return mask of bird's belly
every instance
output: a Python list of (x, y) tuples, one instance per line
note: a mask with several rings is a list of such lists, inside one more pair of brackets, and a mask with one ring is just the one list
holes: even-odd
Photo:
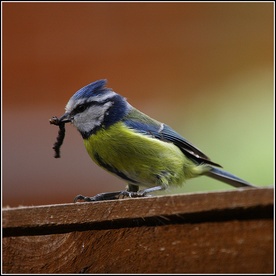
[(185, 180), (185, 169), (187, 165), (191, 166), (195, 166), (181, 151), (178, 147), (171, 143), (164, 142), (160, 140), (138, 133), (136, 133), (124, 127), (113, 126), (105, 130), (100, 130), (95, 134), (84, 140), (85, 146), (91, 158), (100, 166), (111, 172), (116, 174), (125, 180), (130, 183), (139, 184), (150, 187), (163, 184), (168, 185), (177, 185), (182, 184)]

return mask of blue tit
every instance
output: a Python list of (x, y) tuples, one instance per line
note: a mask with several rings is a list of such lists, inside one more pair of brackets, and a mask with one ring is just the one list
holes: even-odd
[[(70, 99), (66, 106), (64, 115), (53, 123), (63, 125), (69, 121), (75, 126), (82, 136), (86, 149), (92, 160), (101, 167), (121, 178), (128, 183), (126, 191), (122, 191), (99, 194), (93, 197), (77, 196), (75, 200), (93, 201), (118, 198), (127, 196), (132, 197), (141, 197), (158, 190), (164, 190), (169, 186), (181, 186), (187, 180), (201, 175), (205, 175), (222, 181), (235, 187), (254, 187), (253, 185), (221, 169), (219, 164), (213, 162), (200, 150), (167, 125), (156, 120), (139, 111), (127, 102), (126, 98), (118, 94), (111, 89), (106, 87), (106, 80), (98, 80), (78, 90)], [(144, 189), (140, 190), (141, 185)]]

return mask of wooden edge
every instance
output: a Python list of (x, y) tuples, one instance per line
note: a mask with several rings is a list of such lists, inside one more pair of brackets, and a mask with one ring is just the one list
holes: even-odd
[[(162, 224), (166, 222), (175, 223), (172, 218), (180, 217), (190, 221), (195, 219), (200, 220), (210, 218), (211, 213), (214, 220), (218, 219), (220, 210), (225, 212), (221, 215), (224, 219), (228, 219), (225, 210), (231, 211), (231, 216), (241, 216), (246, 209), (253, 216), (266, 216), (273, 217), (273, 211), (274, 193), (272, 187), (254, 189), (250, 188), (240, 189), (229, 191), (172, 195), (148, 197), (146, 198), (124, 199), (109, 201), (82, 203), (76, 203), (28, 207), (8, 208), (2, 210), (2, 224), (4, 236), (36, 234), (40, 230), (44, 233), (48, 231), (53, 232), (79, 230), (89, 226), (107, 227), (107, 222), (109, 222), (108, 227), (123, 227), (123, 221), (132, 222), (136, 221), (140, 219), (139, 225), (144, 222), (149, 222), (149, 218), (163, 218)], [(258, 213), (251, 208), (261, 207), (262, 213)], [(195, 217), (196, 213), (201, 215)]]

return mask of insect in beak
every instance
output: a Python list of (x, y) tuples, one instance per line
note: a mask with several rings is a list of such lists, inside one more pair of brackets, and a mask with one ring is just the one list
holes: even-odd
[(65, 135), (65, 123), (71, 122), (72, 120), (68, 113), (66, 113), (59, 118), (55, 116), (54, 116), (50, 119), (49, 120), (50, 124), (53, 124), (59, 126), (59, 130), (56, 142), (54, 144), (53, 148), (55, 152), (55, 158), (60, 158), (60, 148), (63, 142)]

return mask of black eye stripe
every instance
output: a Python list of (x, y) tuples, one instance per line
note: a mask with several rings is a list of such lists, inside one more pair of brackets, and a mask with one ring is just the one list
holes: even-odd
[(80, 113), (84, 111), (87, 107), (87, 105), (85, 104), (81, 104), (77, 106), (74, 111), (76, 112), (74, 113)]
[(100, 102), (96, 101), (92, 101), (80, 104), (76, 106), (72, 112), (73, 115), (80, 113), (84, 111), (88, 108), (92, 106), (101, 106), (108, 102), (112, 101), (112, 99), (107, 99), (104, 101)]

